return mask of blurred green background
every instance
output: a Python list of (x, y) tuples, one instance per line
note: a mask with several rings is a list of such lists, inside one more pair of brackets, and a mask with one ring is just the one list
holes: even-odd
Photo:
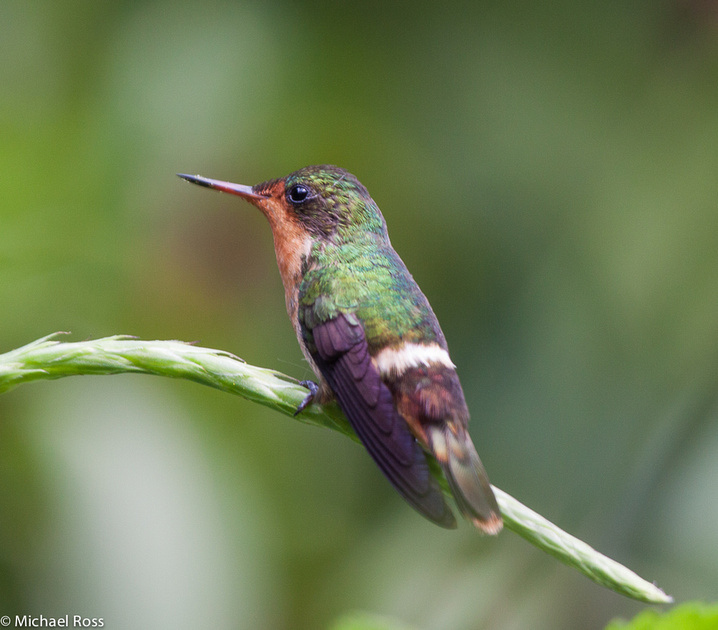
[[(0, 4), (0, 271), (0, 352), (57, 330), (71, 331), (73, 341), (126, 332), (143, 338), (195, 340), (304, 379), (310, 376), (287, 319), (268, 226), (261, 215), (241, 200), (186, 185), (174, 173), (187, 172), (252, 184), (316, 163), (335, 163), (355, 173), (382, 207), (394, 245), (435, 307), (457, 363), (472, 414), (472, 434), (493, 482), (569, 531), (663, 587), (678, 599), (718, 599), (718, 176), (718, 13), (714, 3), (697, 0), (589, 3), (555, 2), (188, 2), (5, 0)], [(392, 616), (420, 630), (601, 628), (612, 616), (632, 616), (645, 607), (606, 591), (507, 532), (496, 539), (482, 538), (464, 524), (454, 533), (435, 528), (406, 506), (359, 447), (337, 434), (299, 424), (249, 402), (185, 382), (137, 376), (75, 378), (24, 386), (0, 398), (0, 614), (103, 617), (107, 628), (322, 629), (351, 609)]]

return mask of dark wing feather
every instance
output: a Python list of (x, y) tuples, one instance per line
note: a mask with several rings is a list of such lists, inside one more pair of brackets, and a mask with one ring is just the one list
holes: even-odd
[(384, 474), (409, 504), (430, 520), (444, 527), (455, 527), (456, 523), (437, 482), (431, 475), (424, 453), (396, 408), (392, 394), (371, 361), (363, 328), (353, 317), (340, 314), (335, 318), (319, 324), (311, 330), (316, 351), (312, 355), (323, 376), (336, 396), (339, 404), (359, 438)]

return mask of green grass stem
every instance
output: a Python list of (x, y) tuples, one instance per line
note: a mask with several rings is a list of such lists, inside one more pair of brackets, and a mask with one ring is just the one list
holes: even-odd
[[(37, 340), (0, 356), (0, 394), (26, 382), (76, 375), (139, 373), (186, 379), (243, 397), (281, 412), (299, 421), (336, 430), (355, 440), (356, 436), (336, 404), (321, 406), (312, 404), (296, 418), (292, 414), (308, 392), (295, 379), (269, 369), (252, 366), (228, 352), (204, 348), (178, 341), (144, 341), (125, 336), (115, 336), (80, 342), (61, 342), (56, 339), (58, 333)], [(649, 603), (670, 603), (672, 598), (624, 566), (598, 552), (587, 544), (565, 532), (500, 489), (494, 488), (506, 527), (564, 563), (577, 569), (596, 582), (625, 596)], [(434, 472), (446, 488), (438, 466), (433, 466)]]

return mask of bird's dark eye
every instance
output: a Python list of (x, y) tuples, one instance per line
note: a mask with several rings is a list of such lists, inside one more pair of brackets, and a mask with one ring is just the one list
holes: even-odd
[(310, 189), (306, 186), (302, 184), (295, 184), (289, 189), (287, 193), (287, 197), (290, 202), (294, 204), (299, 204), (305, 201), (310, 195)]

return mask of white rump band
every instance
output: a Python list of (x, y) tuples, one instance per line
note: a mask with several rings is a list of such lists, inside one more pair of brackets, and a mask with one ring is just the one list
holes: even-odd
[(426, 367), (432, 364), (437, 364), (451, 368), (456, 368), (451, 360), (447, 351), (434, 343), (425, 345), (413, 343), (406, 343), (398, 348), (386, 348), (373, 357), (380, 374), (400, 375), (410, 368), (417, 367)]

